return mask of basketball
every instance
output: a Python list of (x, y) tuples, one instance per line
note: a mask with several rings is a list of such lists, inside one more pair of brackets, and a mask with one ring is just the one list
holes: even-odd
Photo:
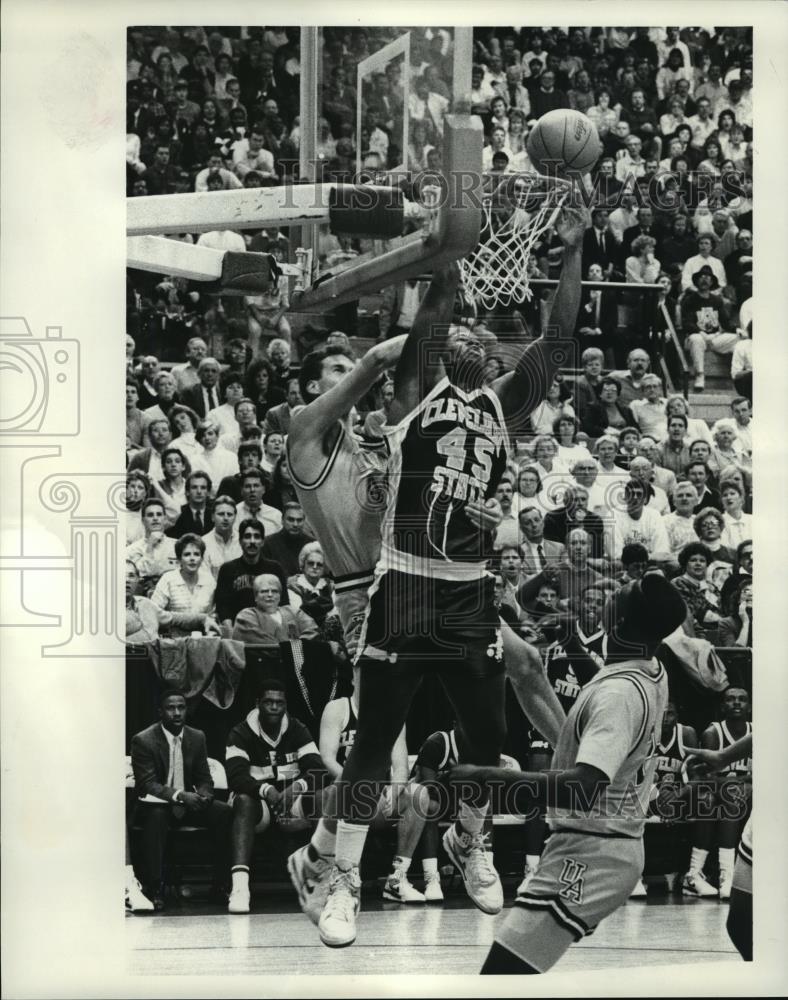
[(586, 174), (600, 158), (602, 146), (596, 127), (590, 119), (579, 111), (567, 109), (556, 109), (541, 116), (527, 138), (526, 151), (535, 171), (545, 174), (555, 171), (557, 166), (561, 171), (567, 170)]

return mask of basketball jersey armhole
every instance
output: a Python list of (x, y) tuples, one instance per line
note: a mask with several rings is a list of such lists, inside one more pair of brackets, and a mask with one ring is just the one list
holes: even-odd
[(310, 491), (319, 488), (325, 481), (330, 472), (338, 454), (347, 432), (344, 427), (340, 424), (337, 439), (329, 454), (326, 459), (322, 469), (318, 475), (317, 479), (310, 483), (306, 483), (297, 476), (292, 465), (289, 446), (286, 449), (291, 478), (294, 484), (302, 490)]

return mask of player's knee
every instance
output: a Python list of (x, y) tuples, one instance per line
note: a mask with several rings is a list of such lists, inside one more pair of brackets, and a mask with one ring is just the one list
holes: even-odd
[(244, 793), (234, 795), (232, 807), (233, 817), (243, 822), (254, 824), (261, 810), (261, 800), (252, 798), (249, 794)]
[(433, 801), (426, 786), (413, 782), (407, 788), (407, 793), (411, 806), (418, 815), (423, 818), (427, 818), (433, 814)]

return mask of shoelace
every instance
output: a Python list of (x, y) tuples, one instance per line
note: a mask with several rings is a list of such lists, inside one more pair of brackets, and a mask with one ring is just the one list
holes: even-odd
[(355, 910), (355, 887), (352, 869), (348, 871), (337, 869), (331, 879), (329, 893), (326, 904), (326, 913), (333, 917), (338, 917), (348, 922), (352, 920)]
[(485, 850), (485, 841), (481, 833), (473, 836), (465, 849), (467, 856), (467, 867), (473, 879), (483, 886), (490, 885), (497, 881), (497, 875), (493, 867), (489, 853)]

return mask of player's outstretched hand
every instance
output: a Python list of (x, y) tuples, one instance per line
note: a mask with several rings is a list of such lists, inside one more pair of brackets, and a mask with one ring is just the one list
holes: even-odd
[(685, 766), (690, 777), (696, 778), (717, 773), (727, 765), (720, 751), (701, 748), (693, 748), (686, 759)]
[(499, 526), (503, 519), (503, 512), (499, 502), (493, 497), (483, 503), (476, 501), (469, 501), (465, 507), (465, 513), (472, 524), (484, 531), (493, 531)]
[(564, 247), (581, 248), (585, 231), (590, 224), (590, 213), (583, 203), (578, 192), (572, 191), (564, 202), (555, 222), (555, 229)]

